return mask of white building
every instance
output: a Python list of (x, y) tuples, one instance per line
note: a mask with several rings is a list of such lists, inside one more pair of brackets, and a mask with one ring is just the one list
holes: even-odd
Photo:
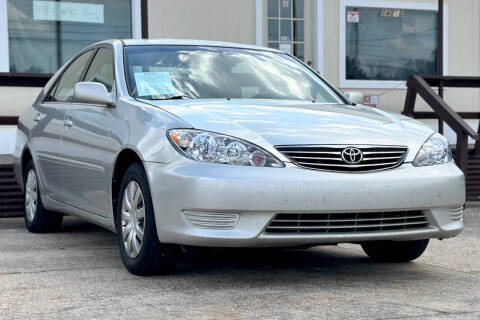
[[(35, 98), (52, 73), (81, 49), (94, 42), (109, 38), (181, 38), (219, 40), (275, 47), (295, 55), (317, 70), (334, 85), (345, 91), (359, 91), (371, 95), (371, 102), (386, 110), (401, 112), (405, 98), (405, 80), (409, 74), (434, 74), (438, 72), (437, 56), (441, 49), (444, 56), (443, 70), (446, 75), (480, 76), (480, 0), (444, 0), (443, 48), (437, 36), (438, 0), (0, 0), (0, 188), (0, 215), (22, 214), (23, 201), (20, 189), (14, 185), (13, 173), (8, 165), (15, 141), (15, 126), (18, 116)], [(445, 93), (446, 101), (457, 111), (479, 111), (480, 89), (447, 89)], [(422, 101), (417, 101), (418, 110), (427, 110)], [(454, 142), (455, 136), (447, 128), (446, 134)]]
[[(400, 112), (405, 98), (405, 79), (410, 74), (432, 74), (438, 71), (436, 60), (439, 47), (436, 35), (438, 0), (200, 0), (0, 0), (0, 124), (15, 123), (15, 118), (32, 102), (50, 75), (79, 50), (89, 44), (105, 38), (159, 38), (163, 37), (219, 40), (276, 47), (294, 54), (319, 71), (330, 82), (344, 91), (353, 90), (373, 95), (372, 102), (378, 103), (380, 108)], [(480, 75), (480, 0), (444, 0), (444, 75)], [(446, 101), (458, 111), (479, 111), (480, 89), (446, 89)]]
[[(155, 38), (164, 37), (218, 40), (274, 46), (300, 57), (322, 73), (326, 79), (343, 90), (352, 89), (381, 96), (379, 102), (384, 109), (400, 111), (405, 96), (404, 81), (408, 73), (436, 73), (436, 43), (437, 0), (386, 1), (380, 0), (92, 0), (0, 0), (0, 116), (17, 116), (34, 98), (47, 77), (76, 52), (86, 45), (105, 38)], [(476, 0), (445, 0), (444, 51), (444, 73), (452, 75), (480, 75), (480, 2)], [(478, 92), (449, 90), (445, 98), (459, 110), (475, 111), (480, 97)]]

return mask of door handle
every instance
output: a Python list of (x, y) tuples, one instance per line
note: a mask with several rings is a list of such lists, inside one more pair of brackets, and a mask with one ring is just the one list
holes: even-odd
[(40, 113), (39, 113), (33, 118), (35, 119), (33, 119), (35, 123), (39, 122), (42, 118)]
[(64, 126), (67, 127), (71, 127), (73, 125), (73, 121), (71, 120), (64, 120)]

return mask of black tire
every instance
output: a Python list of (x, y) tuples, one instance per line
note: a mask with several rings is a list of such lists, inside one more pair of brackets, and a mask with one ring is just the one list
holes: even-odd
[[(127, 170), (122, 179), (118, 198), (116, 226), (117, 230), (117, 239), (120, 249), (122, 260), (127, 270), (136, 275), (166, 274), (174, 271), (181, 255), (181, 249), (179, 245), (167, 244), (160, 243), (157, 233), (152, 199), (148, 182), (143, 166), (139, 163), (133, 163)], [(138, 184), (143, 195), (144, 220), (143, 221), (143, 241), (141, 247), (137, 256), (133, 258), (128, 255), (122, 234), (122, 205), (126, 189), (132, 180)]]
[[(63, 214), (58, 213), (47, 210), (44, 207), (41, 198), (40, 190), (38, 186), (38, 175), (32, 160), (30, 160), (27, 165), (24, 174), (24, 219), (26, 228), (33, 233), (45, 233), (58, 231), (61, 225), (63, 218)], [(35, 178), (36, 201), (29, 200), (35, 202), (35, 209), (30, 212), (29, 210), (27, 199), (27, 185), (29, 173), (34, 174)]]
[(381, 262), (409, 262), (418, 258), (423, 254), (427, 247), (429, 242), (429, 238), (424, 240), (406, 241), (377, 241), (365, 242), (361, 244), (364, 251), (371, 259)]

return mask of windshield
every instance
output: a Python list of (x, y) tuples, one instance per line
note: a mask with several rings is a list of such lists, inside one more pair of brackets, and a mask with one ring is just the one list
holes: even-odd
[(234, 48), (195, 46), (168, 46), (125, 46), (125, 59), (128, 87), (131, 95), (136, 98), (153, 99), (186, 98), (216, 99), (221, 98), (301, 100), (313, 100), (320, 103), (341, 103), (341, 101), (329, 87), (313, 72), (292, 57), (282, 53)]

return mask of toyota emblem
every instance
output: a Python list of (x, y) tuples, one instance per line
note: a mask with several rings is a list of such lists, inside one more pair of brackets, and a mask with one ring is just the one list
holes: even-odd
[(348, 164), (356, 164), (360, 163), (363, 159), (363, 154), (361, 150), (355, 147), (348, 147), (342, 150), (341, 156), (343, 161)]

